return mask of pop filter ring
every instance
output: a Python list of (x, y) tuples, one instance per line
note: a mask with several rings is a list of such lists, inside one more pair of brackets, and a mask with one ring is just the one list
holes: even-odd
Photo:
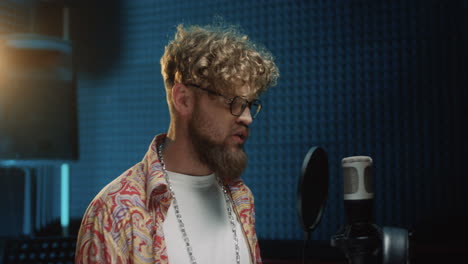
[(320, 222), (325, 207), (328, 194), (328, 181), (329, 177), (328, 172), (328, 159), (325, 151), (322, 147), (315, 146), (310, 149), (304, 159), (298, 185), (297, 208), (300, 221), (302, 228), (306, 233), (308, 240), (311, 233), (317, 226)]

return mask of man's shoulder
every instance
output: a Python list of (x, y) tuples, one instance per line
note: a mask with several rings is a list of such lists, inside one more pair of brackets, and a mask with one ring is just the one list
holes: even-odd
[(100, 191), (93, 200), (88, 207), (83, 218), (78, 235), (77, 240), (76, 263), (82, 263), (87, 261), (97, 263), (100, 258), (107, 263), (117, 263), (119, 259), (130, 259), (132, 251), (137, 252), (135, 245), (137, 244), (141, 247), (140, 241), (147, 241), (151, 236), (149, 227), (152, 222), (152, 218), (146, 205), (146, 180), (148, 172), (144, 162), (140, 162), (133, 166), (111, 182)]
[(105, 212), (113, 214), (118, 213), (120, 214), (126, 211), (129, 211), (134, 208), (146, 209), (146, 202), (147, 196), (145, 188), (146, 184), (146, 175), (147, 173), (143, 163), (140, 162), (127, 170), (107, 185), (98, 193), (90, 204), (89, 209), (96, 211)]

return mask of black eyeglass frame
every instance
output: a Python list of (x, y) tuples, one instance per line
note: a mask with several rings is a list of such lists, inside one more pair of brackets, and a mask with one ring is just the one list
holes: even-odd
[[(255, 119), (260, 111), (261, 111), (262, 107), (261, 101), (259, 99), (255, 99), (251, 101), (249, 101), (246, 99), (240, 96), (235, 96), (231, 98), (229, 98), (225, 96), (218, 92), (192, 84), (187, 84), (188, 86), (192, 86), (196, 88), (206, 92), (213, 95), (220, 96), (226, 99), (227, 100), (230, 107), (230, 111), (232, 115), (237, 117), (241, 116), (248, 106), (250, 111), (252, 105), (257, 105), (257, 109), (256, 113), (252, 115), (252, 112), (251, 115), (252, 119)], [(241, 110), (239, 114), (235, 114), (233, 111), (233, 105), (234, 101), (238, 98), (243, 100), (243, 102), (241, 105)]]

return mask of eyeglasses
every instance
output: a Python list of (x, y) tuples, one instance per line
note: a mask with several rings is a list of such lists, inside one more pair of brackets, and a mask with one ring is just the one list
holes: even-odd
[(249, 101), (244, 98), (239, 96), (234, 96), (236, 97), (229, 98), (215, 91), (192, 84), (188, 84), (188, 86), (192, 86), (213, 95), (220, 96), (228, 100), (228, 104), (230, 105), (230, 110), (231, 114), (237, 117), (241, 115), (248, 106), (249, 108), (252, 119), (255, 119), (262, 107), (261, 102), (260, 100), (256, 99)]

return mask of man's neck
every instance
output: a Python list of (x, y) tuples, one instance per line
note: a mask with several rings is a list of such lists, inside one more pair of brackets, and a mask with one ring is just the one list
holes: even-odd
[(167, 170), (183, 174), (191, 175), (196, 176), (201, 176), (208, 175), (214, 172), (204, 164), (201, 163), (196, 156), (193, 146), (188, 137), (180, 133), (176, 133), (174, 129), (170, 129), (168, 133), (164, 144), (163, 153), (165, 165)]

